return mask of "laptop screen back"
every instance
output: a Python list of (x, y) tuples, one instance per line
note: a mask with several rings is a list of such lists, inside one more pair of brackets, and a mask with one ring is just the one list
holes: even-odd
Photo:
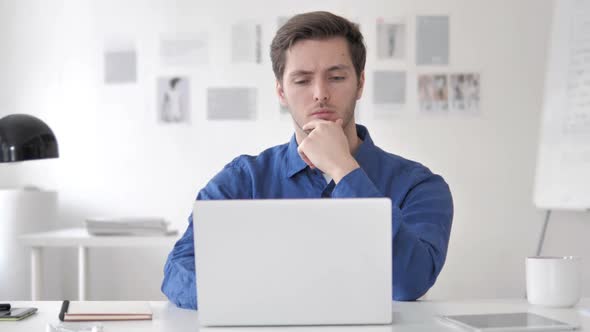
[(203, 325), (299, 325), (342, 324), (391, 324), (392, 312), (392, 254), (391, 201), (385, 198), (372, 199), (225, 200), (197, 201), (194, 207), (194, 230), (199, 321)]

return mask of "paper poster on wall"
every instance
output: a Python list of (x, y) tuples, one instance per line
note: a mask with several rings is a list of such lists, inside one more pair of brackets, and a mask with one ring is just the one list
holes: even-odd
[(188, 77), (178, 76), (172, 76), (170, 77), (161, 77), (157, 79), (157, 95), (156, 106), (158, 120), (162, 123), (190, 123), (190, 81)]
[(424, 74), (418, 76), (418, 99), (419, 110), (423, 112), (448, 112), (449, 108), (448, 101), (448, 82), (446, 74)]
[(232, 62), (237, 63), (255, 63), (260, 64), (262, 61), (261, 38), (262, 32), (262, 28), (260, 24), (246, 23), (240, 23), (232, 25)]
[(161, 37), (159, 48), (160, 61), (163, 66), (185, 66), (207, 64), (208, 62), (208, 44), (207, 35), (203, 33), (190, 36), (168, 36)]
[(457, 73), (449, 75), (450, 87), (449, 92), (450, 111), (475, 113), (479, 112), (480, 102), (480, 75), (476, 73)]
[(406, 72), (402, 71), (375, 71), (373, 74), (373, 103), (374, 101), (376, 111), (393, 111), (402, 109), (406, 102)]
[(450, 48), (449, 41), (449, 16), (418, 16), (416, 19), (416, 61), (417, 65), (448, 65)]
[(248, 87), (211, 87), (207, 89), (207, 120), (253, 120), (256, 118), (257, 96), (257, 89)]
[(109, 42), (105, 48), (104, 55), (104, 80), (105, 84), (118, 84), (135, 83), (137, 80), (137, 56), (135, 46), (130, 42)]
[(379, 60), (399, 60), (397, 61), (405, 60), (406, 54), (406, 23), (401, 19), (384, 20), (383, 18), (379, 18), (376, 25), (377, 31), (377, 56)]

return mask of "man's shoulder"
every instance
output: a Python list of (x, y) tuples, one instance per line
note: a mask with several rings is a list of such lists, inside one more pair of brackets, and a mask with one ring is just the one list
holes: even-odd
[(360, 137), (367, 140), (364, 150), (361, 157), (361, 164), (368, 168), (369, 172), (374, 174), (381, 179), (385, 178), (389, 179), (396, 178), (414, 178), (418, 177), (429, 176), (433, 174), (429, 169), (421, 163), (384, 150), (379, 146), (374, 143), (366, 127), (357, 124), (357, 131)]
[(270, 147), (264, 150), (257, 155), (242, 154), (232, 160), (228, 165), (229, 166), (245, 169), (250, 169), (253, 167), (258, 168), (266, 166), (274, 165), (278, 162), (282, 162), (286, 157), (288, 151), (289, 143), (282, 144)]
[(389, 169), (398, 175), (414, 177), (414, 178), (419, 177), (417, 178), (433, 175), (432, 171), (426, 166), (420, 162), (406, 158), (402, 156), (389, 152), (384, 150), (379, 147), (375, 146), (377, 156), (380, 164), (385, 166), (385, 169)]

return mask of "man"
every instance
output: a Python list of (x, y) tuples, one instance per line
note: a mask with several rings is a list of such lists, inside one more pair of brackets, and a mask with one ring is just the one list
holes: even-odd
[[(424, 294), (434, 283), (445, 261), (453, 214), (452, 198), (448, 186), (441, 177), (432, 173), (422, 165), (385, 152), (374, 145), (366, 128), (355, 124), (354, 111), (356, 102), (362, 95), (365, 79), (364, 69), (366, 54), (363, 38), (357, 26), (343, 18), (326, 12), (313, 12), (295, 16), (279, 29), (271, 44), (271, 57), (276, 80), (276, 89), (280, 102), (289, 109), (294, 122), (295, 134), (288, 144), (273, 147), (256, 156), (239, 156), (227, 165), (199, 193), (196, 199), (332, 198), (373, 197), (390, 197), (392, 202), (393, 248), (393, 300), (415, 300)], [(197, 309), (192, 218), (191, 214), (187, 230), (170, 254), (166, 264), (162, 291), (179, 307)]]

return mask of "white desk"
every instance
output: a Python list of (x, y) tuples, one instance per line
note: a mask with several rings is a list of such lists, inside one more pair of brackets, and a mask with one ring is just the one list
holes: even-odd
[(42, 273), (41, 269), (42, 265), (42, 248), (47, 247), (78, 247), (78, 290), (79, 300), (87, 300), (88, 247), (156, 247), (160, 246), (172, 248), (178, 237), (177, 235), (169, 236), (94, 236), (89, 234), (85, 228), (73, 228), (48, 232), (28, 234), (21, 235), (19, 238), (24, 244), (31, 247), (31, 296), (33, 301), (38, 301), (42, 292)]
[[(453, 325), (448, 325), (437, 319), (436, 315), (491, 313), (527, 311), (543, 315), (570, 323), (581, 325), (581, 331), (590, 331), (590, 317), (579, 313), (579, 307), (590, 308), (590, 298), (582, 300), (576, 308), (555, 309), (532, 306), (522, 299), (479, 300), (461, 301), (444, 301), (394, 302), (393, 308), (394, 314), (394, 324), (387, 326), (344, 326), (308, 327), (273, 327), (223, 328), (219, 327), (211, 328), (199, 328), (197, 311), (180, 309), (168, 302), (150, 302), (153, 312), (153, 321), (101, 322), (105, 332), (126, 331), (168, 331), (173, 332), (189, 331), (194, 332), (199, 330), (213, 332), (391, 332), (406, 331), (410, 332), (435, 331), (465, 331)], [(59, 323), (58, 316), (61, 306), (61, 302), (54, 301), (48, 302), (41, 301), (37, 302), (12, 302), (12, 307), (31, 306), (39, 308), (39, 313), (24, 320), (15, 322), (0, 322), (0, 331), (24, 332), (35, 331), (45, 331), (46, 323)]]

